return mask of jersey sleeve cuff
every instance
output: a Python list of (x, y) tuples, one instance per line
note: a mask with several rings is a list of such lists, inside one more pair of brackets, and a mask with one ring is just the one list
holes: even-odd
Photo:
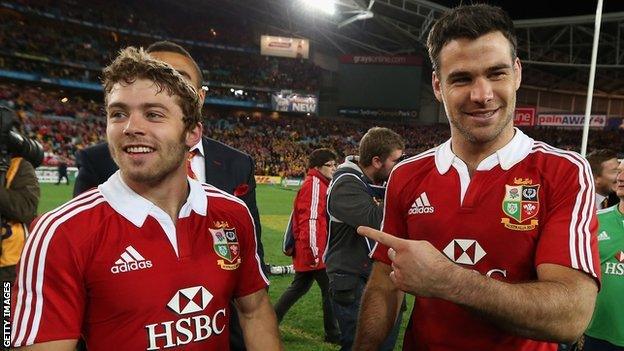
[(234, 294), (234, 298), (238, 298), (253, 294), (254, 293), (262, 289), (265, 289), (270, 285), (263, 282), (260, 282), (262, 283), (258, 284), (246, 289), (238, 291)]

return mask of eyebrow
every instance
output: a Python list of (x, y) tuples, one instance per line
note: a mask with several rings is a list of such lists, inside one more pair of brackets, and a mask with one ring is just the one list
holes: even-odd
[[(143, 110), (145, 110), (151, 108), (160, 108), (168, 112), (169, 110), (166, 106), (160, 103), (144, 103), (139, 105)], [(110, 104), (106, 107), (107, 109), (114, 108), (118, 108), (126, 110), (129, 109), (129, 105), (125, 103), (121, 102), (115, 102)]]
[(487, 72), (491, 72), (500, 70), (505, 69), (512, 69), (512, 66), (508, 64), (499, 64), (488, 68), (487, 71)]
[[(487, 68), (485, 73), (489, 73), (504, 69), (512, 69), (512, 66), (508, 64), (501, 63)], [(469, 76), (472, 74), (468, 71), (454, 71), (456, 72), (452, 72), (448, 75), (447, 79), (459, 78)]]

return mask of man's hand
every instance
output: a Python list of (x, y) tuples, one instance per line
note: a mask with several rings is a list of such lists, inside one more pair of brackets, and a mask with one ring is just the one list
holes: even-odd
[(397, 288), (408, 293), (424, 297), (439, 297), (444, 298), (450, 286), (450, 279), (453, 279), (453, 272), (463, 269), (454, 264), (432, 245), (427, 241), (418, 241), (402, 239), (369, 227), (361, 226), (356, 229), (358, 233), (389, 247), (388, 256), (391, 261), (392, 272), (390, 274), (390, 278)]
[(392, 263), (389, 277), (398, 289), (418, 296), (440, 298), (469, 309), (501, 328), (523, 337), (554, 342), (573, 342), (584, 331), (591, 318), (597, 291), (597, 284), (593, 278), (582, 272), (569, 267), (545, 263), (536, 266), (537, 280), (532, 282), (512, 283), (496, 280), (452, 263), (428, 242), (401, 239), (371, 228), (359, 227), (357, 232), (389, 247), (388, 256)]

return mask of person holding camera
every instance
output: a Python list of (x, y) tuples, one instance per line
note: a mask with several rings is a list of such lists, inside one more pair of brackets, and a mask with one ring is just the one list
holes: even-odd
[(18, 134), (12, 131), (15, 120), (13, 112), (7, 108), (0, 107), (0, 128), (2, 132), (0, 136), (0, 228), (1, 234), (0, 277), (3, 282), (8, 280), (12, 284), (15, 279), (15, 269), (20, 257), (30, 223), (36, 216), (40, 193), (38, 181), (32, 163), (21, 156), (19, 150), (15, 150), (13, 146), (23, 139), (13, 137)]

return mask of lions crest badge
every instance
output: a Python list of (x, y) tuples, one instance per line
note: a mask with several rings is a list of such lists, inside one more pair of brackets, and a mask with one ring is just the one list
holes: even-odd
[(217, 261), (218, 265), (223, 269), (228, 270), (233, 270), (239, 267), (241, 263), (239, 242), (237, 237), (235, 228), (220, 228), (216, 229), (208, 228), (213, 238), (213, 245), (215, 252), (221, 259)]
[(540, 205), (539, 200), (539, 190), (540, 184), (528, 185), (509, 185), (505, 184), (505, 196), (502, 203), (502, 207), (503, 213), (510, 218), (501, 218), (501, 222), (508, 229), (519, 231), (524, 231), (533, 230), (538, 224), (538, 220), (535, 219), (539, 212)]

